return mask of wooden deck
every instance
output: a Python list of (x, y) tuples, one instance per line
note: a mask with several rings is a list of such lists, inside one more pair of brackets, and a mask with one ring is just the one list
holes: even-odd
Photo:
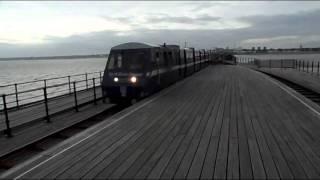
[(304, 178), (320, 178), (320, 116), (319, 109), (315, 109), (285, 89), (262, 74), (246, 68), (237, 66), (221, 66), (209, 67), (198, 73), (162, 91), (158, 94), (134, 105), (84, 132), (3, 175), (2, 178), (54, 178), (58, 179), (77, 178), (185, 178), (191, 179), (200, 178), (267, 178), (271, 179)]
[(320, 74), (319, 74), (316, 72), (311, 73), (310, 71), (309, 73), (305, 72), (299, 71), (295, 69), (288, 69), (270, 68), (272, 69), (266, 68), (257, 68), (257, 70), (275, 75), (283, 78), (288, 80), (305, 87), (314, 91), (318, 93), (320, 93)]
[[(32, 104), (32, 105), (18, 109), (14, 109), (9, 111), (8, 115), (9, 117), (10, 125), (12, 128), (20, 126), (43, 118), (47, 116), (46, 115), (45, 105), (43, 101), (41, 102)], [(49, 113), (50, 115), (58, 113), (74, 107), (75, 105), (74, 99), (74, 95), (72, 92), (72, 94), (54, 98), (53, 99), (49, 99), (48, 103)], [(93, 88), (87, 90), (81, 91), (77, 93), (78, 104), (80, 105), (93, 100), (94, 99), (94, 95)], [(5, 117), (3, 112), (0, 112), (0, 131), (2, 131), (6, 129), (5, 121)], [(101, 98), (102, 97), (101, 88), (97, 86), (96, 91), (97, 98)]]

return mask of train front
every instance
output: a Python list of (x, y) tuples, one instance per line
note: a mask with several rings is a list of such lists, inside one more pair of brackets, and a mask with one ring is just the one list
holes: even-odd
[(137, 99), (143, 97), (144, 89), (146, 82), (145, 78), (146, 60), (149, 52), (145, 49), (121, 49), (119, 50), (111, 50), (109, 55), (108, 60), (106, 67), (102, 84), (105, 95), (113, 101), (120, 100)]

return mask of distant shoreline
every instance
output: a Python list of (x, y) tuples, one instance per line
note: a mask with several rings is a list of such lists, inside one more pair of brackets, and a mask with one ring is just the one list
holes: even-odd
[(234, 53), (237, 55), (271, 55), (269, 54), (273, 55), (271, 54), (277, 55), (281, 55), (296, 54), (320, 54), (320, 51), (299, 51), (291, 52), (287, 52), (283, 51), (285, 52), (261, 52), (251, 53), (253, 52), (249, 53)]
[(0, 61), (4, 61), (19, 60), (55, 60), (72, 59), (76, 59), (74, 60), (81, 58), (81, 59), (90, 58), (104, 58), (108, 57), (108, 54), (98, 54), (96, 55), (80, 55), (62, 56), (51, 56), (33, 57), (16, 57), (4, 58), (0, 58)]

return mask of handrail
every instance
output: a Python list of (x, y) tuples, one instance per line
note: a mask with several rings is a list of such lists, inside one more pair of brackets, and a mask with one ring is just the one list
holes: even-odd
[(68, 78), (70, 76), (70, 78), (73, 77), (82, 76), (87, 74), (88, 75), (93, 74), (102, 73), (105, 71), (97, 71), (93, 72), (79, 74), (75, 74), (66, 76), (61, 76), (57, 77), (47, 78), (39, 79), (30, 81), (15, 83), (3, 85), (0, 85), (0, 88), (3, 88), (11, 86), (26, 84), (38, 82), (45, 81), (46, 79), (46, 81), (59, 79)]
[[(92, 78), (100, 79), (96, 85), (99, 85), (102, 77), (103, 71), (97, 71), (95, 72), (85, 73), (66, 76), (56, 77), (50, 78), (31, 81), (20, 83), (15, 83), (3, 86), (0, 86), (0, 88), (9, 88), (5, 90), (10, 93), (3, 92), (7, 99), (7, 104), (9, 104), (9, 108), (18, 107), (22, 105), (27, 104), (31, 102), (39, 101), (39, 97), (43, 96), (43, 87), (50, 92), (45, 92), (49, 95), (53, 97), (71, 93), (73, 91), (72, 82), (76, 82), (78, 84), (82, 85), (78, 87), (79, 90), (91, 88), (93, 86), (92, 82)], [(25, 89), (19, 90), (17, 86), (30, 83), (38, 83), (43, 81), (43, 84), (38, 84), (30, 85), (30, 89), (25, 88), (27, 87), (21, 86)], [(48, 81), (51, 80), (61, 79), (65, 78), (64, 82), (59, 81), (54, 84), (48, 85)], [(2, 108), (4, 103), (0, 103), (0, 111)], [(90, 78), (87, 78), (89, 74)], [(83, 76), (79, 78), (79, 76)], [(14, 103), (16, 104), (14, 107)]]

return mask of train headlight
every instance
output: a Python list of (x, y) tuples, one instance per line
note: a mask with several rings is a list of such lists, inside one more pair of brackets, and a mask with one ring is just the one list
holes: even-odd
[(136, 83), (137, 82), (137, 78), (134, 76), (130, 78), (130, 80), (132, 83)]
[(113, 81), (114, 79), (114, 82), (118, 82), (119, 80), (119, 78), (118, 77), (114, 77)]

